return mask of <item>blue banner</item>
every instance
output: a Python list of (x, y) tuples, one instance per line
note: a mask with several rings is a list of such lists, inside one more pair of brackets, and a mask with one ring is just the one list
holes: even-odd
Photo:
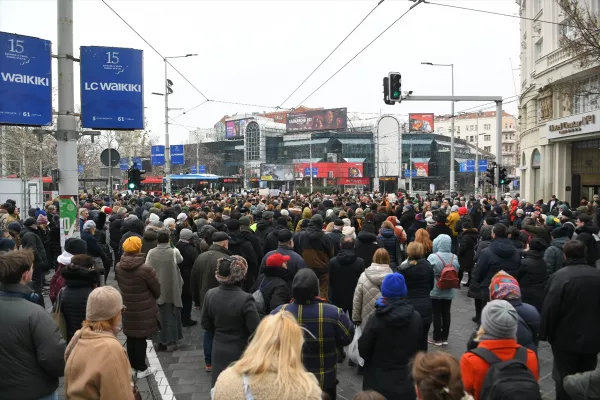
[(134, 49), (110, 47), (82, 46), (80, 50), (81, 118), (81, 125), (85, 128), (123, 130), (144, 129), (143, 74), (143, 51)]
[[(315, 177), (318, 175), (318, 167), (313, 167), (312, 170), (312, 176)], [(306, 167), (304, 170), (304, 176), (306, 176), (310, 177), (310, 167)]]
[(26, 36), (0, 32), (0, 123), (14, 125), (45, 126), (52, 124), (52, 90), (51, 67), (51, 42), (47, 40)]
[(469, 159), (471, 160), (467, 160), (466, 163), (467, 166), (474, 166), (475, 164), (475, 160), (473, 159)]
[(199, 173), (202, 174), (206, 174), (206, 166), (204, 165), (200, 165), (199, 168)]
[(120, 159), (120, 170), (123, 171), (127, 171), (129, 168), (129, 158), (125, 157)]
[(171, 145), (170, 148), (170, 153), (171, 163), (175, 165), (182, 165), (185, 163), (184, 156), (184, 146), (182, 145)]
[(81, 175), (84, 173), (84, 166), (82, 165), (78, 165), (78, 174)]
[(197, 169), (195, 165), (194, 165), (192, 166), (191, 167), (191, 174), (195, 174), (197, 173)]
[(488, 168), (488, 160), (479, 160), (479, 172), (486, 172)]
[(467, 166), (466, 162), (460, 162), (459, 165), (459, 172), (463, 173), (466, 172), (467, 172)]
[(151, 146), (151, 157), (152, 165), (161, 166), (165, 164), (165, 146), (161, 145)]
[(142, 161), (141, 157), (133, 157), (132, 160), (132, 164), (139, 169), (143, 168), (142, 167)]
[(416, 177), (417, 175), (417, 170), (415, 169), (411, 169), (413, 170), (405, 170), (404, 172), (404, 176), (406, 177), (410, 177), (412, 173), (412, 177)]

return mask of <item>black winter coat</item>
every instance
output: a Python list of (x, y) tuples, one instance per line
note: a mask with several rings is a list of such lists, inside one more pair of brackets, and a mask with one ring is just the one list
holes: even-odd
[(279, 242), (278, 238), (278, 234), (280, 230), (289, 230), (288, 228), (280, 225), (276, 225), (273, 230), (269, 233), (266, 235), (263, 251), (264, 249), (264, 254), (277, 249)]
[(330, 238), (333, 245), (334, 251), (334, 255), (336, 255), (340, 252), (341, 246), (341, 241), (344, 236), (341, 229), (339, 230), (335, 229), (331, 232), (327, 233), (328, 237)]
[(511, 275), (516, 277), (520, 266), (520, 252), (512, 244), (508, 238), (499, 238), (490, 242), (488, 248), (482, 251), (478, 263), (477, 280), (480, 286), (480, 290), (482, 294), (482, 298), (489, 298), (489, 287), (492, 277), (498, 272), (502, 270)]
[(243, 225), (240, 230), (242, 235), (245, 240), (250, 242), (258, 260), (262, 260), (264, 256), (263, 248), (260, 243), (260, 241), (256, 234), (247, 227)]
[(102, 249), (99, 244), (97, 239), (89, 231), (85, 231), (81, 233), (81, 239), (85, 241), (87, 246), (87, 255), (94, 258), (100, 258), (104, 261), (107, 260), (107, 256)]
[(587, 250), (587, 263), (591, 266), (595, 266), (596, 260), (600, 257), (597, 253), (596, 242), (593, 236), (594, 234), (598, 234), (599, 230), (597, 226), (593, 225), (591, 221), (589, 221), (583, 226), (576, 229), (577, 236), (576, 240), (580, 241), (586, 244)]
[(565, 266), (553, 274), (548, 281), (542, 315), (540, 334), (540, 340), (547, 340), (552, 346), (564, 351), (586, 354), (596, 354), (600, 352), (600, 321), (597, 317), (597, 312), (600, 308), (600, 270), (589, 266), (586, 259), (569, 259), (565, 262)]
[[(136, 236), (142, 239), (143, 229), (143, 223), (138, 219), (129, 219), (124, 221), (121, 229), (122, 235), (118, 246), (119, 254), (122, 255), (123, 251), (122, 246), (126, 239), (132, 236)], [(112, 235), (111, 237), (111, 243), (112, 241)]]
[(123, 220), (122, 216), (117, 214), (113, 214), (109, 219), (110, 244), (113, 249), (114, 253), (119, 253), (119, 245), (123, 234), (121, 231), (123, 224)]
[(475, 264), (473, 268), (470, 273), (470, 283), (467, 294), (468, 297), (476, 299), (481, 299), (480, 285), (477, 278), (478, 274), (479, 267), (477, 263), (480, 256), (484, 249), (488, 248), (491, 241), (487, 240), (480, 240), (480, 242), (478, 243), (475, 255)]
[(453, 238), (453, 230), (444, 223), (440, 223), (438, 222), (433, 226), (429, 232), (430, 235), (430, 239), (433, 241), (438, 236), (442, 234), (446, 234), (447, 235), (451, 238)]
[(260, 261), (257, 257), (256, 251), (253, 247), (251, 242), (244, 237), (241, 232), (229, 232), (230, 237), (228, 247), (229, 251), (234, 255), (238, 255), (243, 257), (247, 261), (248, 267), (245, 286), (246, 288), (250, 288), (253, 284), (258, 274), (259, 263)]
[(257, 222), (256, 227), (255, 233), (259, 240), (260, 241), (262, 250), (263, 250), (263, 254), (265, 253), (264, 249), (265, 247), (266, 239), (267, 235), (273, 231), (275, 229), (271, 222), (262, 220), (261, 220)]
[(329, 261), (329, 302), (346, 311), (352, 311), (354, 293), (358, 280), (365, 269), (365, 263), (362, 258), (359, 258), (354, 250), (343, 249), (333, 258)]
[(418, 260), (416, 264), (409, 264), (410, 260), (406, 260), (400, 267), (400, 273), (404, 276), (406, 285), (408, 290), (408, 299), (420, 315), (424, 325), (432, 323), (432, 305), (430, 293), (434, 286), (434, 277), (433, 266), (424, 258)]
[(65, 286), (61, 294), (59, 294), (60, 304), (61, 311), (64, 315), (67, 327), (67, 333), (69, 342), (77, 330), (81, 329), (82, 323), (86, 318), (86, 309), (88, 296), (91, 292), (99, 283), (98, 277), (99, 277), (98, 271), (79, 268), (70, 268), (66, 267), (61, 269), (61, 274), (65, 281)]
[(390, 266), (394, 272), (398, 267), (397, 259), (401, 257), (398, 253), (399, 249), (399, 241), (393, 229), (382, 229), (380, 234), (377, 238), (383, 245), (383, 246), (388, 252), (390, 256)]
[(473, 228), (462, 232), (459, 238), (458, 260), (462, 271), (469, 272), (473, 269), (475, 261), (475, 250), (479, 236), (477, 229)]
[(253, 293), (260, 288), (265, 302), (265, 310), (260, 310), (258, 314), (265, 315), (269, 315), (274, 309), (283, 304), (289, 303), (291, 299), (291, 291), (285, 279), (284, 279), (287, 275), (287, 270), (281, 267), (265, 267), (263, 271), (254, 284), (249, 293)]
[(382, 243), (379, 242), (375, 234), (368, 232), (363, 229), (357, 236), (357, 240), (355, 246), (355, 251), (357, 256), (363, 259), (366, 266), (370, 266), (373, 261), (373, 256), (376, 250), (383, 247)]
[(407, 211), (402, 213), (401, 217), (400, 218), (400, 224), (405, 231), (407, 231), (411, 226), (415, 220), (416, 215), (415, 210), (411, 208)]
[(383, 223), (388, 217), (388, 213), (378, 212), (375, 214), (374, 223), (375, 232), (379, 232)]
[(198, 256), (198, 252), (195, 246), (192, 242), (182, 241), (181, 240), (177, 242), (175, 246), (179, 251), (183, 258), (183, 261), (178, 265), (184, 283), (182, 289), (182, 295), (191, 296), (191, 289), (190, 285), (191, 277), (191, 273), (195, 260)]
[(416, 396), (410, 372), (410, 361), (419, 350), (419, 344), (422, 334), (422, 321), (419, 314), (408, 300), (403, 299), (384, 306), (377, 305), (373, 314), (368, 320), (358, 341), (359, 353), (365, 360), (363, 386), (363, 390), (375, 390), (388, 399), (414, 399)]
[(425, 229), (427, 225), (427, 224), (424, 220), (422, 221), (417, 221), (416, 219), (407, 231), (407, 243), (414, 241), (416, 232), (417, 230), (422, 228)]
[(517, 276), (521, 291), (521, 295), (523, 302), (533, 305), (541, 313), (543, 306), (545, 294), (545, 288), (548, 280), (547, 265), (543, 258), (544, 254), (540, 252), (531, 250), (522, 253), (523, 257)]

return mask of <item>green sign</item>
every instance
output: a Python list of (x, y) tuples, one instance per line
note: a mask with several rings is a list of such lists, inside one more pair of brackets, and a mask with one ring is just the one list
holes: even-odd
[(78, 209), (73, 196), (60, 196), (59, 203), (60, 218), (61, 230), (61, 247), (64, 248), (64, 244), (65, 240), (73, 236), (74, 232), (79, 232), (79, 224), (77, 220), (77, 215)]

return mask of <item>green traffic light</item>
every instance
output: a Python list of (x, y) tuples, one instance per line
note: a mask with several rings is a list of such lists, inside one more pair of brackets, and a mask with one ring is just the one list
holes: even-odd
[(135, 189), (135, 184), (133, 183), (129, 183), (128, 185), (129, 189)]
[(393, 98), (396, 99), (400, 97), (400, 92), (398, 91), (394, 91), (392, 95)]

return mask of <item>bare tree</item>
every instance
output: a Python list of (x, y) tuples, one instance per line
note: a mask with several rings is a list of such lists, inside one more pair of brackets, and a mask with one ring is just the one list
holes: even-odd
[(576, 60), (578, 66), (583, 69), (593, 66), (597, 66), (600, 62), (600, 19), (598, 14), (593, 12), (590, 8), (590, 1), (557, 0), (559, 6), (565, 18), (565, 22), (561, 25), (559, 41), (560, 47), (569, 51)]

